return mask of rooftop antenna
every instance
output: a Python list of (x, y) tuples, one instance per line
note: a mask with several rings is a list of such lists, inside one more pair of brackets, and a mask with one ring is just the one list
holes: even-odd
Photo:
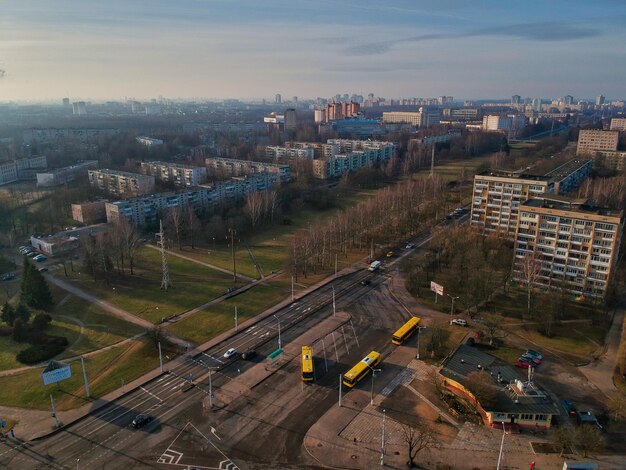
[(170, 287), (172, 287), (172, 284), (170, 280), (167, 256), (165, 248), (166, 243), (165, 234), (164, 235), (162, 220), (160, 222), (160, 231), (157, 235), (159, 238), (158, 244), (160, 248), (162, 260), (162, 276), (161, 289), (166, 290)]

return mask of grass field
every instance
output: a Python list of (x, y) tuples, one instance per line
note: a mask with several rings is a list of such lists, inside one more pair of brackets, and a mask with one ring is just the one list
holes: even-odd
[(204, 311), (195, 314), (168, 327), (169, 331), (195, 344), (200, 344), (234, 327), (234, 309), (237, 305), (239, 324), (259, 314), (283, 300), (291, 294), (281, 286), (269, 285), (257, 285), (245, 292), (222, 302)]
[(232, 285), (232, 276), (195, 263), (172, 256), (168, 257), (170, 277), (173, 287), (165, 291), (160, 288), (162, 274), (160, 252), (149, 248), (144, 248), (139, 252), (136, 275), (115, 276), (108, 286), (102, 279), (94, 283), (87, 273), (72, 273), (73, 283), (79, 287), (129, 312), (158, 324), (161, 318), (180, 313), (196, 307), (224, 294)]
[[(71, 362), (72, 378), (57, 384), (44, 386), (41, 377), (42, 369), (36, 368), (15, 375), (0, 377), (0, 401), (3, 405), (46, 410), (50, 410), (50, 395), (53, 394), (58, 410), (64, 410), (74, 408), (86, 403), (80, 360)], [(92, 399), (96, 399), (121, 386), (123, 381), (127, 383), (157, 367), (159, 362), (157, 349), (146, 340), (118, 347), (84, 359), (90, 384)]]
[[(434, 167), (434, 173), (441, 176), (447, 180), (457, 180), (464, 169), (466, 179), (471, 180), (481, 165), (489, 161), (490, 156), (483, 156), (464, 160), (447, 162)], [(424, 171), (423, 174), (428, 175), (430, 171)]]

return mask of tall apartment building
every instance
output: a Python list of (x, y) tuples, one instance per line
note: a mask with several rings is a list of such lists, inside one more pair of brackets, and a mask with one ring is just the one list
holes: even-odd
[(467, 108), (447, 108), (443, 110), (443, 118), (456, 121), (474, 121), (480, 119), (482, 115), (481, 109), (477, 108)]
[(616, 151), (618, 147), (619, 137), (619, 132), (616, 130), (610, 130), (608, 131), (592, 129), (588, 129), (584, 130), (580, 130), (579, 133), (577, 149), (577, 155), (588, 155), (592, 156), (596, 151)]
[(206, 166), (214, 171), (221, 172), (226, 176), (238, 176), (255, 174), (260, 173), (270, 173), (277, 174), (282, 182), (287, 182), (291, 180), (291, 169), (289, 165), (254, 161), (212, 157), (204, 159)]
[(34, 177), (37, 169), (43, 169), (47, 168), (47, 158), (44, 156), (34, 156), (31, 157), (4, 162), (0, 163), (0, 185), (6, 184), (20, 180), (30, 179)]
[(583, 201), (569, 201), (563, 198), (554, 196), (546, 196), (539, 198), (532, 198), (522, 204), (515, 239), (515, 257), (513, 269), (513, 278), (520, 282), (527, 282), (524, 272), (525, 259), (530, 256), (535, 260), (537, 276), (535, 286), (546, 288), (553, 287), (564, 288), (577, 295), (595, 298), (603, 298), (614, 272), (614, 268), (618, 255), (623, 227), (623, 212), (603, 209), (586, 205)]
[(511, 115), (507, 116), (495, 115), (488, 115), (483, 117), (483, 130), (488, 131), (500, 131), (507, 132), (511, 131), (515, 132), (523, 128), (526, 124), (526, 117), (522, 115)]
[(197, 186), (205, 182), (207, 177), (207, 167), (196, 167), (189, 165), (156, 161), (152, 162), (141, 162), (141, 174), (153, 176), (159, 181), (170, 182), (179, 187), (184, 187)]
[(91, 186), (95, 187), (108, 193), (114, 195), (126, 197), (150, 193), (154, 191), (155, 185), (155, 177), (153, 176), (107, 169), (102, 169), (98, 170), (89, 170), (88, 175)]
[(625, 130), (626, 132), (626, 118), (612, 118), (611, 121), (610, 126), (610, 130), (615, 130), (624, 132)]
[(594, 167), (600, 167), (619, 172), (621, 172), (626, 169), (626, 151), (597, 151), (592, 155)]
[(547, 177), (523, 175), (507, 172), (492, 172), (475, 176), (473, 190), (470, 224), (479, 227), (485, 232), (498, 233), (513, 238), (516, 229), (519, 215), (519, 207), (532, 196), (539, 196), (545, 193), (553, 191), (554, 185)]
[(111, 223), (126, 220), (136, 226), (156, 226), (159, 219), (169, 209), (175, 207), (191, 208), (198, 212), (214, 207), (223, 202), (239, 200), (249, 193), (255, 191), (259, 192), (266, 191), (278, 184), (280, 177), (278, 173), (266, 173), (253, 174), (242, 178), (234, 178), (230, 180), (179, 192), (162, 193), (136, 197), (105, 204), (107, 221)]
[(313, 158), (317, 159), (320, 158), (325, 158), (339, 154), (342, 148), (337, 144), (324, 143), (310, 142), (297, 142), (289, 141), (285, 143), (285, 148), (290, 149), (312, 149), (313, 153)]
[(50, 187), (57, 186), (68, 183), (87, 176), (89, 170), (97, 168), (98, 164), (98, 160), (86, 160), (88, 161), (79, 162), (73, 165), (44, 172), (36, 172), (37, 185), (41, 187)]
[(307, 159), (313, 160), (314, 156), (314, 148), (291, 148), (275, 146), (268, 146), (265, 150), (265, 157), (276, 161), (280, 160)]
[(441, 111), (438, 109), (430, 109), (421, 107), (418, 112), (383, 112), (382, 123), (403, 123), (410, 124), (416, 127), (425, 128), (440, 124), (441, 116)]

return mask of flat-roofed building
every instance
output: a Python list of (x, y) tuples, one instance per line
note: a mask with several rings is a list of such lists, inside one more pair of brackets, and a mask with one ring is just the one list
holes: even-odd
[(626, 132), (626, 118), (612, 118), (611, 121), (610, 126), (610, 130), (615, 130), (624, 132), (625, 130)]
[(265, 150), (265, 157), (275, 160), (283, 160), (306, 159), (312, 160), (314, 157), (314, 148), (291, 148), (275, 146), (268, 146)]
[(104, 222), (106, 221), (106, 213), (105, 206), (106, 200), (101, 200), (99, 201), (75, 204), (71, 204), (72, 218), (74, 220), (89, 225)]
[(26, 158), (12, 160), (0, 163), (0, 185), (6, 184), (21, 180), (35, 179), (37, 170), (47, 168), (47, 158), (44, 156), (33, 156)]
[(197, 186), (205, 182), (207, 177), (207, 168), (175, 163), (153, 161), (155, 162), (141, 162), (141, 174), (153, 176), (159, 181), (170, 182), (179, 187), (184, 187)]
[(554, 183), (547, 177), (524, 175), (513, 172), (487, 172), (475, 176), (474, 181), (470, 223), (485, 232), (501, 234), (510, 238), (514, 238), (519, 214), (519, 206), (531, 196), (538, 196), (544, 193), (553, 191)]
[(626, 151), (597, 151), (592, 153), (593, 162), (593, 166), (597, 168), (603, 168), (620, 172), (626, 169)]
[(536, 275), (532, 276), (535, 286), (539, 288), (563, 288), (576, 295), (595, 298), (604, 298), (614, 273), (619, 250), (623, 228), (623, 212), (610, 210), (587, 205), (585, 200), (569, 200), (560, 196), (545, 195), (541, 197), (534, 197), (523, 203), (519, 209), (519, 220), (515, 237), (515, 257), (513, 269), (513, 278), (519, 282), (528, 282), (529, 265)]
[(483, 123), (482, 130), (489, 131), (510, 132), (515, 133), (524, 128), (527, 121), (526, 117), (522, 115), (517, 114), (515, 115), (488, 115), (483, 117)]
[(36, 172), (37, 186), (44, 187), (48, 187), (59, 186), (87, 176), (90, 169), (98, 168), (98, 160), (86, 160), (88, 161), (79, 162), (73, 165), (44, 172)]
[(260, 173), (275, 173), (279, 175), (281, 182), (287, 182), (291, 180), (291, 169), (289, 165), (264, 162), (214, 157), (205, 158), (205, 163), (208, 168), (214, 172), (222, 173), (225, 176), (242, 176)]
[(88, 174), (90, 183), (92, 186), (112, 195), (123, 196), (131, 196), (145, 194), (154, 192), (155, 186), (155, 177), (153, 176), (107, 169), (102, 169), (98, 170), (89, 170)]
[(426, 108), (422, 107), (416, 112), (405, 112), (399, 111), (383, 112), (382, 123), (405, 123), (416, 127), (425, 128), (440, 124), (441, 116), (441, 111), (437, 108)]
[(615, 130), (611, 130), (607, 131), (594, 129), (587, 129), (585, 130), (580, 130), (579, 133), (577, 148), (577, 155), (587, 155), (592, 156), (597, 151), (617, 151), (619, 140), (619, 132)]
[(554, 193), (561, 195), (566, 194), (579, 187), (585, 179), (591, 176), (593, 162), (589, 159), (572, 159), (544, 175), (546, 177), (550, 179), (554, 182)]

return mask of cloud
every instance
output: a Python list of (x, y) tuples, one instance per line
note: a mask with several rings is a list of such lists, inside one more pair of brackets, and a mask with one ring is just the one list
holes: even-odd
[(599, 36), (601, 34), (600, 30), (576, 25), (549, 22), (541, 23), (514, 24), (459, 33), (437, 33), (425, 34), (409, 37), (362, 44), (348, 47), (343, 51), (349, 55), (373, 55), (385, 53), (395, 46), (404, 43), (411, 43), (441, 39), (464, 38), (490, 36), (510, 37), (532, 41), (538, 41), (551, 42), (576, 40)]

